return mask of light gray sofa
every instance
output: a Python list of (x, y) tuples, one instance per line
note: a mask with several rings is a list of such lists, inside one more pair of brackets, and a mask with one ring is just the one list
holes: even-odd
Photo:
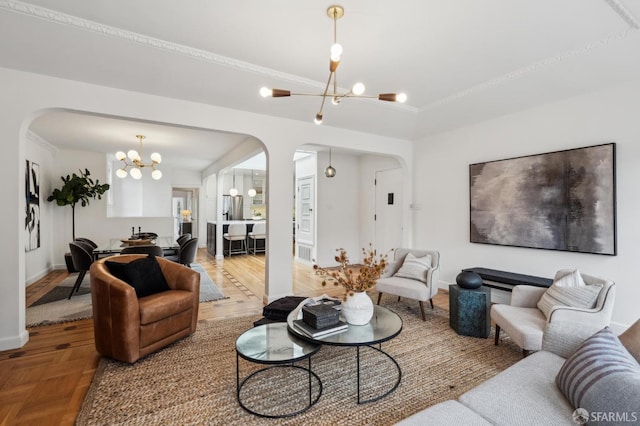
[(442, 425), (529, 425), (533, 424), (556, 425), (576, 425), (572, 417), (574, 409), (555, 384), (555, 377), (566, 360), (580, 345), (583, 341), (599, 330), (574, 323), (549, 324), (544, 333), (542, 350), (523, 359), (497, 375), (460, 396), (457, 401), (451, 400), (429, 407), (398, 423), (403, 426)]

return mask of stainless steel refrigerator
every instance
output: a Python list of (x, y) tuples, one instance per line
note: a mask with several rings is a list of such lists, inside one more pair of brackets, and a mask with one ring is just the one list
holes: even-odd
[(243, 196), (240, 195), (233, 197), (229, 195), (223, 195), (223, 205), (222, 212), (224, 220), (243, 220)]

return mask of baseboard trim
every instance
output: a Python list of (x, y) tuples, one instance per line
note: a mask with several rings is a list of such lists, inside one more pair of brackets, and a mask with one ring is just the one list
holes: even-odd
[(58, 268), (54, 266), (59, 266), (57, 265), (53, 265), (42, 271), (36, 275), (31, 277), (26, 280), (25, 281), (25, 286), (28, 286), (32, 284), (41, 279), (51, 272), (56, 269), (58, 269)]
[(0, 351), (2, 351), (21, 348), (28, 342), (29, 338), (29, 334), (26, 330), (22, 330), (19, 335), (15, 336), (8, 337), (0, 339)]

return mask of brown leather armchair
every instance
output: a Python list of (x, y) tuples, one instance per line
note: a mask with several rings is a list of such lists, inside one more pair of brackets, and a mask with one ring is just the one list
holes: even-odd
[(133, 287), (112, 275), (105, 264), (105, 260), (126, 263), (147, 256), (138, 254), (107, 257), (94, 262), (91, 266), (90, 271), (95, 343), (96, 349), (101, 355), (125, 362), (131, 363), (176, 341), (194, 332), (196, 328), (199, 303), (200, 274), (180, 264), (161, 258), (156, 258), (171, 290), (150, 295), (138, 299)]

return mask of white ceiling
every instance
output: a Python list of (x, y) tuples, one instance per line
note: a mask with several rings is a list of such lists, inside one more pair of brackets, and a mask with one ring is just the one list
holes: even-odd
[[(338, 41), (345, 47), (338, 73), (338, 83), (343, 88), (361, 80), (367, 87), (365, 94), (405, 91), (409, 100), (403, 105), (358, 99), (345, 99), (339, 107), (326, 106), (324, 124), (402, 138), (413, 139), (636, 79), (640, 74), (640, 0), (423, 0), (344, 0), (345, 17), (338, 21)], [(0, 1), (0, 66), (109, 86), (301, 120), (311, 121), (319, 108), (319, 97), (260, 98), (258, 88), (266, 86), (301, 92), (320, 92), (328, 75), (328, 50), (333, 38), (332, 22), (325, 11), (333, 3), (292, 0), (177, 1), (167, 0), (32, 0), (28, 3), (4, 0)], [(37, 131), (56, 145), (73, 147), (71, 130), (78, 141), (87, 142), (87, 134), (60, 124), (63, 116), (37, 122)], [(178, 128), (176, 140), (198, 139), (203, 131)], [(151, 131), (139, 129), (113, 136), (120, 145), (135, 140), (135, 134)], [(221, 137), (204, 132), (202, 144), (223, 145)], [(161, 136), (148, 135), (147, 143), (165, 144)], [(91, 124), (99, 128), (115, 126), (114, 120)], [(72, 117), (74, 125), (93, 118)]]

